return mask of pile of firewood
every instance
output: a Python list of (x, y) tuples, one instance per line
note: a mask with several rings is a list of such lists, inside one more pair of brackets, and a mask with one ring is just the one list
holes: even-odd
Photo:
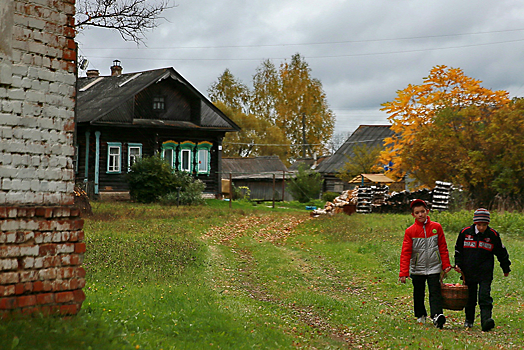
[(311, 212), (311, 216), (316, 217), (323, 215), (333, 215), (339, 213), (344, 212), (344, 207), (351, 206), (356, 206), (357, 202), (357, 198), (358, 188), (353, 189), (355, 190), (350, 190), (344, 191), (341, 195), (337, 197), (331, 202), (328, 201), (323, 208), (316, 209)]

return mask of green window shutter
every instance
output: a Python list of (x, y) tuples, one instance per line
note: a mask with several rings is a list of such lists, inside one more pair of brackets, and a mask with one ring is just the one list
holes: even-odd
[(175, 169), (176, 157), (176, 150), (178, 146), (178, 143), (170, 140), (170, 141), (163, 142), (162, 147), (162, 158), (174, 169)]

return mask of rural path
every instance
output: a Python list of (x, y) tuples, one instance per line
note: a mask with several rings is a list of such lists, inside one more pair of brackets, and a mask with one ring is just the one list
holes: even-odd
[[(212, 227), (203, 237), (209, 244), (213, 264), (219, 264), (224, 272), (232, 272), (226, 276), (214, 276), (215, 281), (222, 281), (224, 285), (220, 286), (227, 293), (234, 289), (248, 295), (252, 299), (275, 306), (284, 311), (286, 318), (291, 318), (291, 323), (306, 325), (317, 335), (317, 341), (323, 337), (327, 337), (339, 344), (343, 348), (365, 348), (367, 334), (361, 332), (357, 334), (345, 326), (333, 323), (325, 313), (320, 313), (314, 305), (308, 305), (293, 302), (276, 293), (274, 288), (269, 288), (267, 283), (264, 283), (263, 273), (259, 269), (258, 263), (254, 257), (252, 244), (265, 244), (270, 243), (277, 247), (280, 255), (288, 257), (298, 269), (303, 278), (310, 280), (311, 286), (318, 284), (317, 277), (312, 275), (313, 270), (322, 270), (324, 280), (338, 281), (339, 277), (336, 270), (331, 266), (326, 265), (318, 266), (315, 262), (300, 254), (295, 249), (291, 249), (286, 246), (286, 242), (296, 234), (296, 228), (310, 218), (302, 214), (281, 216), (267, 215), (251, 215), (243, 217), (227, 225), (218, 227)], [(234, 253), (234, 263), (228, 260), (222, 252), (222, 248)], [(337, 299), (336, 293), (330, 293), (330, 288), (326, 288), (320, 293)], [(290, 327), (290, 332), (296, 332), (297, 339), (301, 339), (300, 327)], [(358, 294), (360, 288), (352, 288), (351, 292)], [(249, 244), (243, 243), (242, 238), (250, 238)], [(297, 340), (296, 345), (300, 347), (302, 343)]]

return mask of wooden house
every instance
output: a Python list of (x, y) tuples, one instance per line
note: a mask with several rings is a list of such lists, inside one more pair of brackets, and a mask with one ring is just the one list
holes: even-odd
[(348, 160), (348, 157), (354, 156), (353, 147), (365, 144), (370, 148), (379, 147), (384, 147), (384, 139), (390, 137), (394, 134), (389, 125), (360, 125), (337, 151), (329, 158), (320, 163), (316, 170), (323, 175), (324, 183), (323, 192), (341, 192), (352, 188), (353, 186), (337, 177)]
[(188, 172), (205, 183), (206, 187), (204, 192), (210, 195), (217, 195), (221, 192), (220, 183), (222, 140), (226, 132), (235, 132), (241, 129), (217, 108), (173, 68), (167, 68), (124, 74), (118, 60), (114, 62), (111, 71), (111, 76), (101, 76), (96, 72), (88, 71), (88, 77), (78, 78), (76, 118), (76, 162), (75, 167), (77, 183), (84, 184), (90, 194), (100, 196), (109, 194), (126, 193), (129, 189), (125, 178), (132, 164), (141, 157), (159, 154), (176, 170)]
[(234, 187), (248, 187), (250, 191), (250, 198), (256, 200), (272, 200), (274, 195), (276, 200), (292, 200), (291, 195), (285, 191), (286, 184), (284, 180), (289, 179), (288, 169), (278, 156), (262, 156), (251, 158), (223, 158), (223, 167), (222, 178), (227, 181), (231, 177)]

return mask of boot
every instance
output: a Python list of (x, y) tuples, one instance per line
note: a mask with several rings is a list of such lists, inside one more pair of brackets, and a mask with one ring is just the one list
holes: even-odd
[(486, 332), (489, 331), (494, 328), (495, 324), (494, 320), (492, 318), (492, 311), (487, 309), (481, 309), (481, 321), (482, 331)]

